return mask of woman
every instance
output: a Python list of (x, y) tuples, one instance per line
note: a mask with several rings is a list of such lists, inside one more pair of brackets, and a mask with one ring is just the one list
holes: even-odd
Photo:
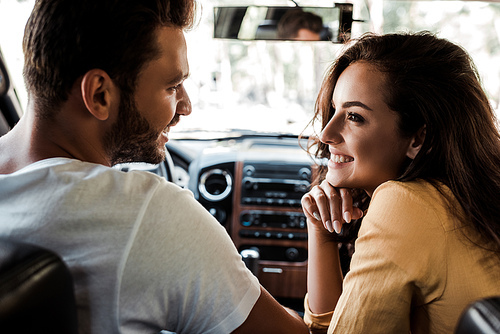
[[(336, 61), (328, 72), (317, 100), (315, 120), (322, 122), (322, 132), (310, 148), (317, 157), (328, 159), (328, 164), (320, 174), (320, 181), (301, 201), (308, 221), (309, 245), (308, 288), (305, 319), (313, 333), (432, 333), (451, 333), (463, 310), (471, 301), (500, 294), (500, 141), (493, 111), (481, 86), (475, 68), (466, 52), (456, 45), (427, 33), (411, 34), (367, 35), (352, 44)], [(357, 238), (349, 272), (344, 279), (339, 264), (338, 243)]]

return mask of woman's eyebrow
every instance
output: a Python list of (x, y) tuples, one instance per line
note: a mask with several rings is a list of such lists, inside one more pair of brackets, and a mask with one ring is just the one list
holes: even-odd
[(372, 109), (363, 103), (359, 101), (350, 101), (342, 104), (342, 107), (346, 109), (352, 107), (360, 107), (367, 110), (372, 111)]

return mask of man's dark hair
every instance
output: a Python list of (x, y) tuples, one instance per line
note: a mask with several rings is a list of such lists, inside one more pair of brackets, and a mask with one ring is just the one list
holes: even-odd
[(134, 90), (136, 78), (144, 64), (156, 57), (159, 51), (155, 38), (156, 29), (163, 26), (170, 26), (185, 29), (191, 28), (194, 22), (196, 4), (194, 0), (173, 1), (165, 0), (83, 0), (79, 1), (69, 0), (37, 0), (26, 26), (23, 44), (23, 49), (25, 57), (24, 78), (30, 97), (44, 117), (50, 116), (50, 110), (55, 109), (66, 100), (75, 80), (91, 69), (102, 69), (116, 82), (120, 89), (129, 92)]
[(290, 9), (283, 15), (278, 24), (277, 30), (277, 34), (279, 38), (289, 39), (297, 37), (298, 31), (301, 29), (306, 29), (316, 33), (320, 34), (323, 28), (323, 22), (321, 17), (311, 12), (306, 12), (299, 8), (295, 9)]

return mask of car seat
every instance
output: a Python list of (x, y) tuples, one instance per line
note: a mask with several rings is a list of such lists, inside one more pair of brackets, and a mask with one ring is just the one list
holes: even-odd
[(60, 257), (48, 250), (36, 246), (4, 239), (0, 239), (0, 333), (6, 334), (13, 333), (48, 333), (55, 334), (59, 333), (74, 334), (78, 333), (76, 306), (72, 277), (67, 267)]
[(500, 333), (500, 297), (492, 297), (488, 298), (482, 299), (473, 303), (466, 308), (460, 319), (456, 329), (455, 334), (496, 334)]

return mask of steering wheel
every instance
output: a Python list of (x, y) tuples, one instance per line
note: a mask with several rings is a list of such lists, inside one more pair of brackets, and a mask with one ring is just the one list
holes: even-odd
[(170, 154), (166, 148), (165, 152), (166, 152), (165, 160), (158, 164), (152, 164), (140, 162), (128, 163), (116, 164), (113, 168), (126, 172), (133, 170), (137, 170), (148, 171), (163, 177), (170, 182), (174, 182), (175, 178), (175, 166), (172, 158)]
[(166, 154), (165, 159), (163, 163), (160, 163), (160, 168), (162, 167), (164, 174), (163, 176), (167, 179), (167, 181), (173, 182), (176, 180), (175, 176), (175, 166), (172, 158), (167, 148), (165, 150)]

